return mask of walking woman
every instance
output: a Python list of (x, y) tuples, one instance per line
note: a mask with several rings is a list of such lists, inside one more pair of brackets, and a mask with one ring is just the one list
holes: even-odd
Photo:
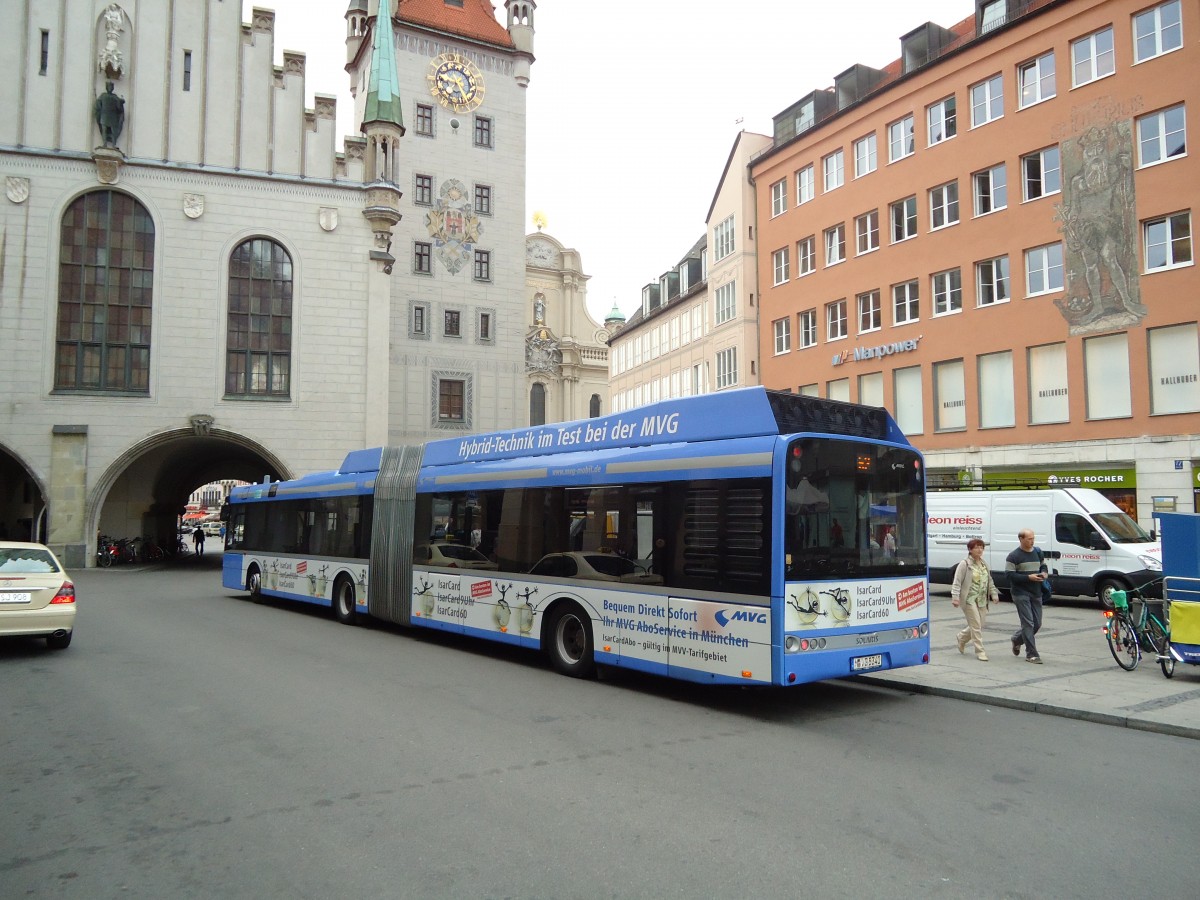
[(973, 642), (977, 659), (981, 661), (989, 661), (982, 640), (982, 632), (985, 625), (989, 603), (999, 601), (999, 594), (986, 563), (982, 560), (985, 543), (982, 539), (974, 538), (967, 542), (968, 556), (958, 564), (953, 577), (951, 589), (952, 604), (956, 607), (962, 607), (968, 626), (957, 634), (958, 651), (965, 654), (968, 642)]

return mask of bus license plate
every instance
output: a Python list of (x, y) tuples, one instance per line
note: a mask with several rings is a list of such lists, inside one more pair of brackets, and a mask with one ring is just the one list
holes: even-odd
[(881, 654), (859, 657), (852, 659), (852, 671), (865, 671), (882, 667), (883, 662), (883, 658)]

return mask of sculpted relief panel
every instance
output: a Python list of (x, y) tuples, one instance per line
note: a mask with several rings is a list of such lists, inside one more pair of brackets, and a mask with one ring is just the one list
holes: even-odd
[(1127, 119), (1090, 127), (1080, 135), (1062, 142), (1063, 201), (1057, 211), (1064, 240), (1065, 298), (1055, 301), (1074, 335), (1121, 329), (1140, 323), (1149, 310), (1141, 303), (1138, 261), (1138, 225), (1136, 217), (1133, 172), (1132, 123)]

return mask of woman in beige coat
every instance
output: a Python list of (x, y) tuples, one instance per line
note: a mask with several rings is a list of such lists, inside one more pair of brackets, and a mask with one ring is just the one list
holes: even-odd
[(967, 542), (968, 556), (956, 567), (951, 586), (951, 595), (953, 606), (962, 608), (968, 626), (957, 634), (957, 645), (960, 653), (965, 653), (968, 642), (973, 642), (977, 658), (981, 661), (989, 661), (982, 640), (982, 632), (985, 625), (988, 607), (991, 602), (998, 602), (999, 594), (986, 564), (982, 559), (985, 543), (982, 539), (974, 538)]

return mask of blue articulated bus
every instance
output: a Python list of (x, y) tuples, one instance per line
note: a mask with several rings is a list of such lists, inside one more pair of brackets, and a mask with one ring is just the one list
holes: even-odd
[(236, 488), (230, 497), (223, 583), (227, 588), (325, 605), (347, 624), (367, 615), (413, 628), (439, 629), (543, 651), (563, 674), (587, 676), (600, 664), (704, 683), (789, 685), (929, 662), (924, 462), (884, 409), (751, 388), (663, 402), (594, 419), (351, 452), (337, 471)]

